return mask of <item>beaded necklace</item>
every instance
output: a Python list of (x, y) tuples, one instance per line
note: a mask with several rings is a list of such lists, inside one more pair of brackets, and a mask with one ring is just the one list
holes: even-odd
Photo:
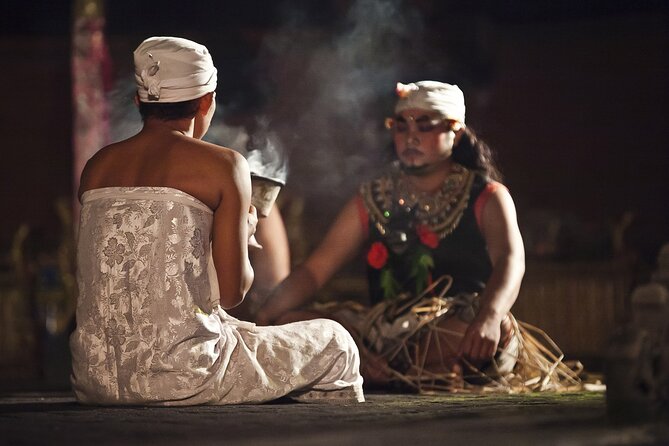
[(361, 186), (361, 194), (369, 211), (370, 217), (381, 235), (385, 236), (389, 232), (387, 226), (394, 213), (401, 212), (412, 215), (415, 222), (425, 225), (442, 239), (452, 232), (458, 224), (468, 203), (471, 189), (475, 176), (473, 172), (458, 164), (453, 164), (448, 176), (438, 190), (434, 193), (420, 192), (413, 190), (406, 176), (396, 165), (380, 177)]

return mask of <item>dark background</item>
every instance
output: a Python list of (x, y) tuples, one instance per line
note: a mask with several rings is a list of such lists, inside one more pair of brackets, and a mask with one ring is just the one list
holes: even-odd
[[(669, 112), (667, 106), (669, 95), (669, 9), (667, 1), (557, 1), (541, 0), (485, 1), (416, 0), (410, 1), (332, 0), (314, 1), (111, 1), (106, 4), (106, 37), (111, 56), (109, 94), (116, 138), (125, 135), (139, 120), (131, 105), (132, 51), (146, 36), (175, 34), (207, 45), (219, 70), (218, 109), (211, 140), (244, 151), (243, 135), (254, 136), (264, 122), (290, 158), (288, 184), (282, 195), (287, 202), (299, 202), (296, 228), (303, 228), (301, 249), (293, 250), (296, 263), (322, 235), (341, 204), (387, 157), (390, 141), (382, 122), (392, 109), (395, 83), (431, 79), (456, 83), (465, 91), (468, 124), (496, 150), (499, 164), (516, 203), (529, 263), (524, 289), (537, 296), (535, 314), (550, 312), (545, 303), (573, 296), (573, 303), (564, 303), (552, 322), (536, 317), (540, 324), (553, 324), (556, 335), (582, 314), (602, 311), (603, 329), (583, 318), (579, 324), (601, 332), (596, 339), (557, 339), (574, 352), (594, 352), (625, 315), (625, 299), (634, 284), (648, 280), (661, 244), (669, 241)], [(73, 196), (71, 58), (72, 3), (64, 2), (3, 2), (0, 17), (0, 75), (3, 103), (0, 112), (2, 135), (0, 248), (3, 255), (3, 273), (11, 271), (11, 243), (21, 223), (29, 225), (39, 237), (37, 250), (54, 250), (62, 235), (53, 205), (58, 198)], [(587, 297), (594, 297), (587, 311), (580, 303)], [(621, 278), (612, 295), (605, 287)]]
[[(518, 206), (521, 224), (527, 226), (529, 246), (548, 220), (558, 221), (567, 244), (551, 255), (565, 258), (612, 255), (608, 234), (628, 211), (635, 215), (626, 235), (627, 245), (652, 263), (660, 243), (667, 240), (667, 173), (669, 169), (667, 112), (667, 3), (663, 1), (432, 1), (344, 1), (242, 2), (108, 1), (106, 33), (111, 55), (111, 76), (117, 89), (131, 78), (131, 52), (144, 37), (163, 34), (180, 35), (208, 45), (219, 68), (219, 118), (227, 125), (250, 125), (260, 115), (268, 117), (291, 156), (289, 188), (307, 196), (307, 203), (321, 208), (318, 213), (330, 214), (379, 160), (389, 142), (380, 125), (392, 107), (394, 83), (433, 78), (459, 84), (466, 93), (468, 122), (497, 151), (499, 163)], [(70, 2), (5, 2), (0, 28), (1, 74), (5, 99), (0, 118), (4, 137), (1, 170), (4, 217), (0, 226), (0, 242), (6, 247), (20, 222), (49, 227), (55, 198), (72, 194), (70, 42), (72, 4)]]

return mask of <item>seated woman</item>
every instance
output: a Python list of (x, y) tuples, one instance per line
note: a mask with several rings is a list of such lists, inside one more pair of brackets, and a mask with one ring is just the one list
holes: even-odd
[(235, 151), (202, 141), (215, 109), (216, 69), (207, 48), (189, 40), (169, 37), (156, 37), (145, 40), (134, 52), (138, 105), (145, 125), (136, 136), (104, 148), (89, 160), (82, 174), (79, 193), (82, 204), (77, 253), (78, 294), (77, 327), (71, 337), (73, 391), (80, 402), (90, 404), (180, 405), (258, 403), (286, 396), (301, 400), (363, 401), (358, 349), (348, 332), (337, 322), (322, 319), (275, 327), (262, 327), (230, 317), (225, 310), (241, 303), (255, 276), (248, 257), (257, 221), (255, 209), (251, 206), (250, 173), (245, 159)]
[[(513, 201), (506, 187), (498, 182), (499, 174), (492, 161), (490, 149), (465, 124), (464, 94), (457, 86), (433, 81), (423, 81), (407, 85), (399, 84), (394, 117), (387, 120), (387, 126), (392, 132), (397, 160), (379, 177), (361, 185), (359, 192), (344, 207), (320, 245), (275, 291), (257, 317), (262, 324), (321, 316), (331, 317), (343, 323), (354, 335), (363, 351), (363, 368), (366, 379), (381, 382), (429, 371), (431, 376), (449, 376), (466, 366), (484, 370), (493, 365), (502, 373), (514, 367), (517, 344), (509, 312), (518, 294), (524, 271), (524, 250)], [(327, 308), (304, 310), (311, 297), (360, 249), (366, 249), (372, 310), (348, 305), (331, 305)], [(433, 308), (434, 297), (451, 297), (439, 301), (442, 308), (432, 311), (429, 331), (421, 307)]]

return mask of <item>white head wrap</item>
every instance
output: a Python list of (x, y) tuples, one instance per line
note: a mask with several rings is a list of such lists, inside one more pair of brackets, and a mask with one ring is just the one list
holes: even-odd
[(459, 86), (435, 81), (419, 81), (419, 82), (407, 84), (398, 83), (397, 86), (398, 101), (395, 107), (395, 113), (399, 113), (404, 110), (414, 108), (435, 111), (445, 118), (465, 124), (465, 108), (464, 95)]
[(205, 46), (186, 39), (173, 37), (151, 37), (142, 42), (134, 52), (135, 76), (139, 98), (141, 102), (175, 103), (195, 99), (215, 90), (217, 85), (217, 72), (209, 52)]

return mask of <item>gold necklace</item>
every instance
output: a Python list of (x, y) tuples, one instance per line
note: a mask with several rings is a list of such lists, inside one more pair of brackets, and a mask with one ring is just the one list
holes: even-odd
[(415, 220), (420, 223), (427, 226), (441, 238), (451, 233), (457, 226), (468, 203), (471, 189), (475, 176), (473, 172), (455, 163), (440, 188), (435, 193), (420, 192), (413, 190), (405, 175), (395, 168), (375, 180), (364, 184), (361, 188), (361, 193), (372, 220), (381, 234), (385, 235), (387, 231), (386, 227), (393, 211), (398, 206), (408, 213), (413, 213)]

